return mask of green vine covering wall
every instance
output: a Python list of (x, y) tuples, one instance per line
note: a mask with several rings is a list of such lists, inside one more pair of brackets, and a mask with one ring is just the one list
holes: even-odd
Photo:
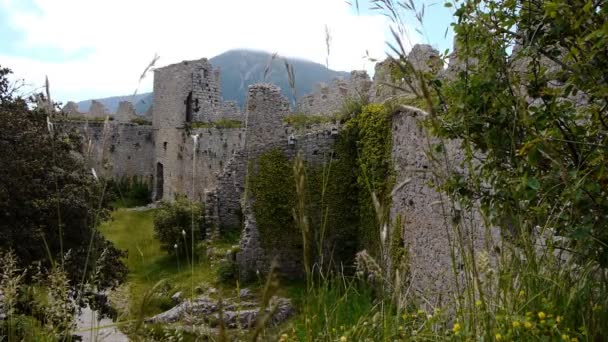
[[(389, 201), (388, 196), (393, 185), (392, 165), (390, 160), (391, 146), (391, 123), (389, 111), (383, 105), (372, 104), (361, 107), (360, 111), (347, 121), (335, 143), (333, 156), (328, 156), (327, 161), (323, 166), (306, 166), (307, 187), (306, 192), (307, 214), (312, 232), (312, 248), (316, 261), (322, 260), (325, 265), (351, 264), (356, 252), (364, 248), (374, 252), (379, 248), (379, 225), (371, 194), (373, 190), (381, 204), (384, 217), (388, 217)], [(301, 248), (302, 238), (293, 218), (293, 209), (297, 200), (293, 172), (293, 163), (280, 150), (276, 149), (265, 153), (257, 159), (257, 168), (250, 176), (250, 187), (254, 200), (253, 208), (256, 218), (262, 245), (266, 248)]]
[(295, 227), (292, 214), (296, 195), (294, 179), (292, 169), (292, 164), (280, 150), (274, 149), (261, 155), (257, 160), (257, 169), (254, 175), (250, 177), (251, 185), (251, 190), (254, 197), (253, 207), (263, 247), (277, 247), (281, 246), (287, 248), (293, 247), (298, 242), (300, 235)]
[(380, 206), (381, 215), (387, 219), (390, 208), (390, 192), (394, 184), (394, 174), (391, 159), (392, 138), (391, 125), (391, 112), (382, 104), (370, 104), (362, 108), (362, 112), (354, 117), (351, 121), (347, 123), (346, 130), (356, 130), (357, 162), (357, 183), (359, 188), (358, 199), (360, 224), (359, 230), (362, 247), (373, 253), (378, 251), (380, 240), (380, 223), (378, 219), (377, 210), (374, 206), (372, 198), (372, 191), (377, 196)]

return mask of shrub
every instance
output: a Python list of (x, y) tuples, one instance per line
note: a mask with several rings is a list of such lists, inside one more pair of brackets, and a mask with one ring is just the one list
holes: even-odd
[[(0, 68), (0, 218), (0, 250), (12, 250), (17, 258), (21, 269), (40, 261), (44, 273), (53, 268), (55, 262), (61, 263), (65, 269), (71, 289), (76, 294), (81, 290), (83, 281), (87, 282), (94, 278), (100, 291), (125, 279), (126, 269), (120, 258), (122, 253), (100, 235), (96, 226), (107, 217), (109, 204), (104, 192), (104, 181), (97, 178), (76, 153), (81, 146), (78, 134), (64, 133), (57, 130), (44, 111), (30, 109), (30, 102), (14, 96), (8, 87), (8, 77), (10, 70)], [(104, 250), (108, 250), (105, 262), (116, 267), (107, 267), (99, 274), (95, 274), (91, 266), (97, 263)], [(23, 282), (31, 283), (30, 277), (26, 277)]]
[(154, 219), (154, 229), (156, 238), (161, 242), (161, 248), (168, 253), (177, 253), (190, 255), (192, 251), (192, 246), (198, 241), (202, 239), (202, 233), (201, 229), (203, 209), (199, 203), (189, 201), (185, 196), (178, 196), (174, 202), (162, 202), (155, 214)]
[(224, 259), (219, 262), (217, 271), (218, 281), (225, 284), (234, 282), (237, 278), (238, 273), (238, 269), (237, 264), (232, 260), (228, 260)]
[(139, 118), (139, 117), (131, 120), (131, 124), (132, 123), (139, 125), (152, 125), (152, 122), (143, 118)]
[(148, 183), (143, 180), (135, 178), (129, 179), (122, 179), (118, 181), (110, 181), (109, 187), (112, 194), (116, 200), (112, 203), (116, 207), (134, 207), (148, 205), (151, 201), (151, 188)]

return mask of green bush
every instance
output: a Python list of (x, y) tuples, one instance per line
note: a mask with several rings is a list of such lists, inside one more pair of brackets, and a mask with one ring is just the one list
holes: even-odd
[(234, 261), (230, 260), (224, 260), (226, 259), (220, 261), (217, 271), (218, 281), (224, 284), (233, 283), (237, 278), (238, 273), (238, 269), (237, 265)]
[(188, 123), (188, 126), (193, 129), (198, 128), (217, 128), (219, 129), (240, 128), (244, 127), (244, 123), (239, 120), (225, 119), (221, 119), (213, 122), (194, 122)]
[(139, 117), (131, 120), (132, 121), (130, 122), (138, 125), (152, 125), (152, 122), (143, 118)]
[(169, 253), (175, 253), (191, 255), (192, 250), (192, 246), (202, 239), (202, 233), (201, 229), (203, 208), (199, 203), (189, 201), (185, 196), (179, 196), (172, 202), (161, 202), (154, 216), (154, 229), (156, 238), (161, 242), (161, 249)]
[(110, 181), (109, 184), (110, 191), (116, 200), (113, 203), (114, 207), (124, 207), (128, 208), (130, 207), (145, 206), (151, 202), (152, 194), (151, 188), (147, 182), (137, 178), (128, 178), (117, 181)]

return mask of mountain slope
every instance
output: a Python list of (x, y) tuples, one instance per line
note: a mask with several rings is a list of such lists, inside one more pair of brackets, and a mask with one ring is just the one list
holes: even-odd
[[(293, 96), (290, 88), (284, 58), (274, 58), (264, 81), (264, 73), (272, 54), (265, 52), (246, 50), (231, 50), (210, 59), (211, 64), (215, 67), (220, 69), (220, 76), (222, 95), (225, 101), (231, 100), (235, 101), (242, 107), (245, 101), (247, 89), (249, 85), (260, 82), (266, 82), (278, 85), (286, 97), (293, 103)], [(335, 78), (348, 78), (350, 73), (331, 70), (320, 64), (305, 60), (288, 58), (288, 63), (294, 67), (296, 97), (300, 97), (311, 92), (316, 84), (322, 82), (328, 83)], [(137, 113), (141, 114), (146, 112), (152, 102), (152, 93), (144, 93), (133, 96), (116, 96), (97, 100), (102, 102), (111, 113), (115, 112), (120, 101), (129, 101), (133, 102)], [(91, 100), (78, 102), (79, 110), (85, 113), (89, 109)]]
[[(137, 105), (138, 103), (143, 111), (137, 111), (139, 113), (144, 113), (150, 105), (142, 106), (146, 99), (151, 98), (151, 93), (144, 93), (142, 94), (138, 94), (134, 96), (130, 95), (109, 97), (108, 98), (98, 99), (98, 101), (102, 102), (106, 108), (111, 113), (115, 113), (118, 107), (119, 102), (124, 101), (129, 101), (136, 104), (136, 111), (137, 109)], [(91, 104), (92, 100), (86, 100), (84, 101), (77, 102), (79, 112), (88, 112)]]

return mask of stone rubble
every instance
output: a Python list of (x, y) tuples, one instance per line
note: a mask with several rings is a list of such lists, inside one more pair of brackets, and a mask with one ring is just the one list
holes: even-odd
[[(252, 328), (256, 323), (260, 313), (260, 304), (252, 299), (251, 291), (247, 289), (242, 289), (240, 299), (236, 298), (228, 299), (222, 302), (220, 311), (220, 306), (219, 300), (213, 299), (207, 295), (201, 296), (192, 300), (186, 300), (169, 310), (154, 316), (145, 320), (146, 323), (171, 323), (182, 322), (190, 324), (206, 324), (212, 327), (217, 327), (220, 323), (220, 312), (225, 326), (231, 329), (242, 328)], [(268, 320), (268, 324), (273, 325), (277, 325), (287, 320), (296, 313), (290, 299), (278, 297), (273, 297), (268, 308), (263, 312), (272, 315)], [(270, 312), (273, 307), (274, 311)]]

